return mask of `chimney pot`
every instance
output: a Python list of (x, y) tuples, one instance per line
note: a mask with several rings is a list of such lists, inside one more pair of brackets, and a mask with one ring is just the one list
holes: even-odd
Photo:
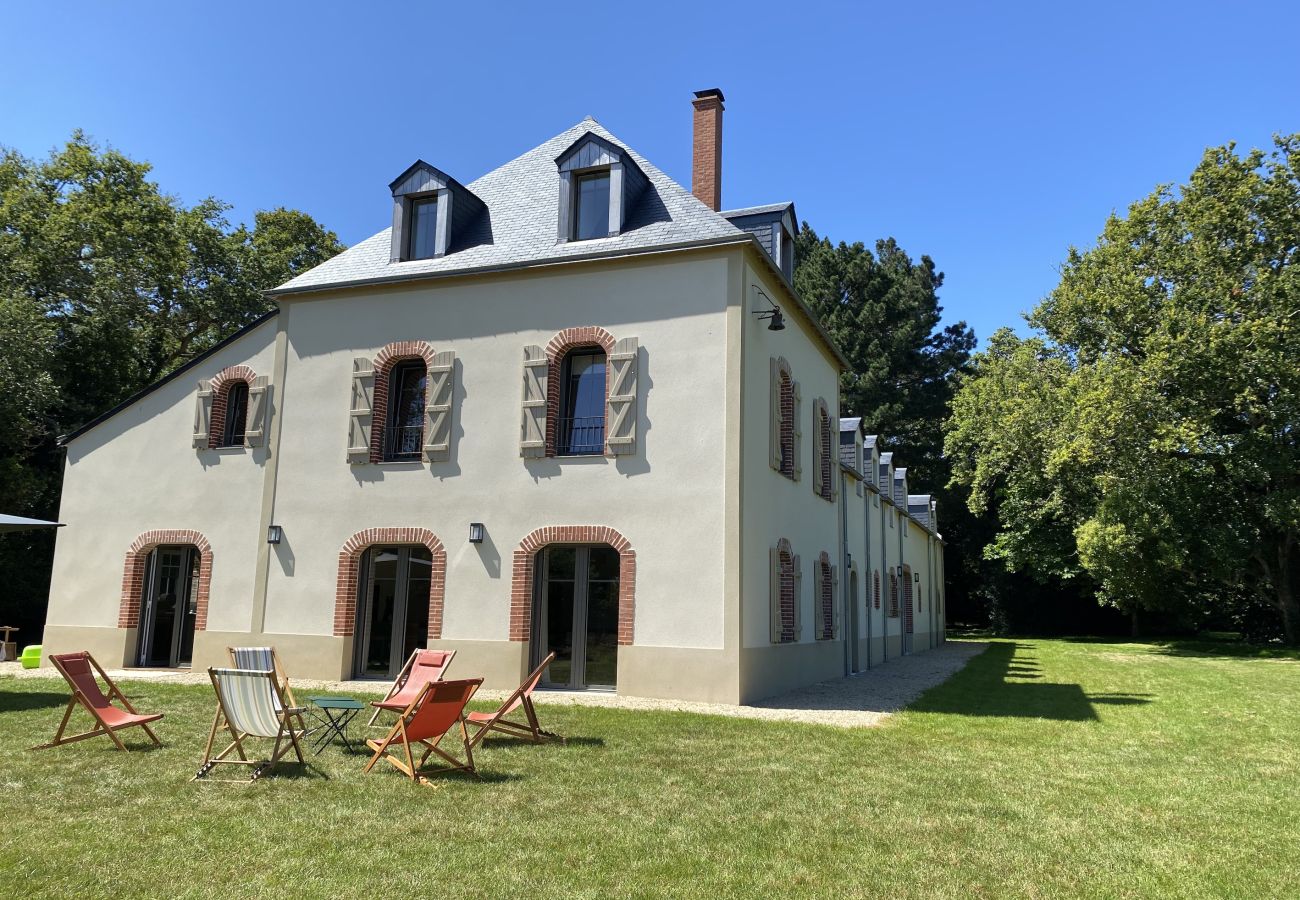
[(714, 88), (694, 92), (693, 145), (692, 194), (716, 212), (721, 209), (721, 176), (722, 118), (724, 107), (724, 97), (721, 90)]

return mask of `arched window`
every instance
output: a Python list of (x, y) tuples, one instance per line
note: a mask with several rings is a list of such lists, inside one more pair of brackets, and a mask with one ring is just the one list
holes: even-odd
[(605, 443), (606, 376), (607, 357), (602, 347), (596, 346), (583, 346), (571, 350), (565, 355), (561, 367), (560, 402), (560, 416), (556, 433), (556, 455), (598, 455), (604, 453)]
[(249, 386), (246, 381), (238, 380), (231, 382), (226, 391), (225, 416), (221, 434), (221, 447), (242, 446), (245, 441), (249, 392)]
[(427, 368), (424, 359), (416, 358), (398, 362), (392, 366), (389, 378), (387, 419), (383, 439), (383, 457), (385, 461), (419, 460), (423, 442), (427, 381)]

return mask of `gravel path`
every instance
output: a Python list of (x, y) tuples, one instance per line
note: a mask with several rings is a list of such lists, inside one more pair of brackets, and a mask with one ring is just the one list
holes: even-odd
[[(622, 696), (605, 692), (542, 691), (534, 695), (538, 704), (574, 705), (688, 712), (766, 720), (798, 722), (853, 728), (874, 726), (906, 706), (928, 689), (945, 681), (988, 647), (987, 643), (968, 641), (948, 641), (935, 649), (890, 660), (864, 674), (823, 682), (745, 706)], [(145, 680), (176, 684), (210, 684), (207, 672), (178, 672), (162, 670), (113, 670), (108, 673), (116, 680)], [(291, 683), (300, 696), (309, 691), (343, 691), (380, 696), (384, 689), (373, 681), (328, 682), (294, 678)], [(0, 662), (0, 678), (58, 677), (51, 668), (24, 670), (17, 662)], [(504, 699), (508, 692), (483, 690), (477, 695), (485, 699)]]

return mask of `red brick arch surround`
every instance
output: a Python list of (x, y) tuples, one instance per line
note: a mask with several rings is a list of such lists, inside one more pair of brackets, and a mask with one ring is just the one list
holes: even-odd
[(362, 554), (369, 547), (382, 544), (418, 544), (427, 547), (432, 557), (428, 625), (428, 637), (432, 640), (441, 639), (446, 577), (446, 552), (440, 539), (427, 529), (410, 527), (372, 528), (355, 533), (347, 540), (340, 550), (336, 587), (336, 601), (333, 632), (335, 636), (352, 636), (355, 629), (359, 566)]
[(199, 551), (200, 559), (196, 604), (196, 631), (205, 631), (209, 598), (212, 567), (212, 549), (208, 540), (198, 531), (173, 529), (148, 531), (138, 536), (132, 543), (126, 553), (120, 600), (118, 628), (138, 628), (146, 566), (149, 553), (160, 545), (193, 545)]
[(544, 547), (553, 544), (608, 544), (618, 551), (620, 556), (618, 645), (632, 645), (634, 634), (636, 555), (627, 539), (614, 529), (607, 526), (549, 526), (535, 530), (525, 537), (514, 552), (512, 582), (509, 639), (515, 642), (528, 642), (531, 638), (534, 583), (534, 559), (537, 552)]
[(221, 370), (211, 379), (210, 386), (212, 401), (209, 423), (209, 448), (221, 447), (223, 442), (226, 413), (230, 390), (235, 384), (241, 382), (251, 385), (257, 373), (247, 365), (236, 365)]
[[(613, 352), (616, 340), (606, 329), (594, 326), (584, 326), (565, 329), (557, 333), (548, 343), (546, 349), (548, 364), (547, 399), (546, 455), (553, 458), (556, 454), (556, 435), (561, 403), (561, 380), (564, 358), (572, 350), (592, 346), (602, 348), (607, 357)], [(611, 370), (607, 362), (605, 393), (607, 399), (609, 394)]]
[(428, 342), (421, 340), (391, 342), (382, 348), (376, 356), (373, 363), (374, 381), (371, 423), (370, 463), (380, 463), (383, 458), (383, 431), (388, 420), (387, 413), (390, 373), (397, 363), (414, 359), (423, 359), (427, 369), (434, 364), (435, 351)]

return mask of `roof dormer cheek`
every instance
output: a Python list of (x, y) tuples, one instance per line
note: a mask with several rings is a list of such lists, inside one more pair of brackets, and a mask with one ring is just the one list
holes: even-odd
[(559, 243), (620, 235), (627, 229), (632, 210), (648, 185), (648, 180), (626, 150), (588, 131), (556, 159), (559, 190), (557, 236)]

